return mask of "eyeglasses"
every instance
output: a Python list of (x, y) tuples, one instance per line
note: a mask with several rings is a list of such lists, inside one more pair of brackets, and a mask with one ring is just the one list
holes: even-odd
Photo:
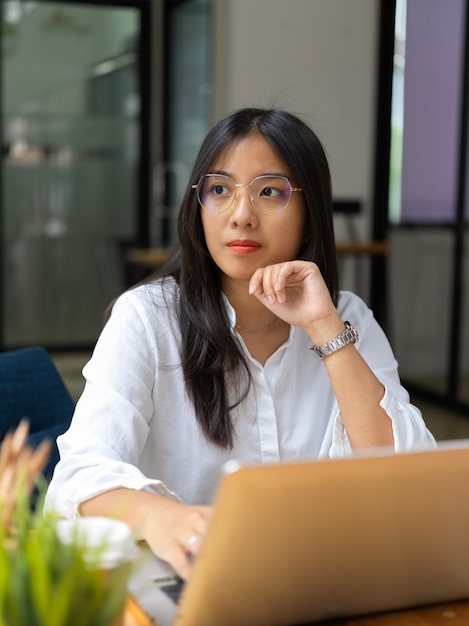
[(263, 175), (255, 178), (248, 184), (235, 183), (231, 177), (220, 174), (206, 174), (200, 178), (197, 184), (191, 186), (197, 190), (198, 200), (203, 209), (215, 213), (222, 213), (229, 209), (233, 204), (237, 196), (237, 187), (248, 187), (250, 200), (253, 206), (264, 214), (271, 215), (281, 212), (288, 206), (292, 192), (303, 190), (299, 188), (293, 188), (287, 178), (282, 176)]

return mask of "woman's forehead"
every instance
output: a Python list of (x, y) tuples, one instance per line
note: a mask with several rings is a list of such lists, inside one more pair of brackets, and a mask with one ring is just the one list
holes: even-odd
[(254, 133), (244, 137), (235, 139), (225, 146), (211, 164), (210, 170), (230, 174), (236, 170), (248, 170), (254, 175), (261, 175), (265, 173), (284, 175), (291, 175), (290, 169), (282, 158), (264, 137), (258, 133)]

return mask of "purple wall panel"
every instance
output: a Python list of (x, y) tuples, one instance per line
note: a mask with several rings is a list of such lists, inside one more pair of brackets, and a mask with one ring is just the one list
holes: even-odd
[(404, 124), (402, 178), (402, 222), (446, 222), (454, 220), (456, 213), (461, 87), (464, 14), (464, 0), (407, 0), (406, 56), (404, 92)]

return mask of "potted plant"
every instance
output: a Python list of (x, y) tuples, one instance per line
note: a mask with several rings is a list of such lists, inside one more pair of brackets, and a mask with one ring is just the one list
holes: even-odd
[[(68, 524), (64, 535), (64, 522), (57, 519), (45, 519), (42, 513), (42, 495), (46, 487), (38, 482), (38, 476), (47, 457), (47, 444), (33, 452), (26, 444), (27, 429), (20, 425), (19, 430), (4, 438), (0, 455), (0, 626), (116, 626), (122, 618), (126, 597), (127, 583), (130, 572), (130, 559), (112, 563), (110, 568), (103, 564), (103, 556), (109, 547), (104, 540), (88, 542), (89, 527), (96, 526), (94, 518), (86, 518), (86, 526)], [(127, 526), (122, 522), (104, 519), (99, 524), (102, 532), (103, 524)], [(33, 499), (30, 492), (36, 483), (36, 494)], [(131, 539), (129, 527), (127, 535), (119, 534)]]

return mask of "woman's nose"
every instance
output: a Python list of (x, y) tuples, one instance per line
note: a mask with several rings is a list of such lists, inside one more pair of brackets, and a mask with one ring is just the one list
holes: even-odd
[(231, 216), (231, 220), (235, 226), (243, 226), (256, 227), (258, 222), (257, 214), (251, 200), (249, 186), (239, 186), (234, 200), (232, 213)]

